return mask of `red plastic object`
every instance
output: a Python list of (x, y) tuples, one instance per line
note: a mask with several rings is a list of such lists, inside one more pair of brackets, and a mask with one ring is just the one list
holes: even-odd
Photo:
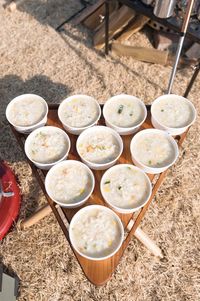
[(0, 240), (4, 239), (3, 238), (7, 233), (15, 220), (17, 219), (19, 212), (21, 200), (20, 190), (17, 184), (17, 182), (14, 174), (7, 164), (5, 162), (1, 161), (0, 162), (0, 177), (2, 184), (2, 185), (4, 192), (6, 192), (10, 191), (14, 192), (14, 195), (10, 197), (4, 197), (2, 196), (0, 200)]

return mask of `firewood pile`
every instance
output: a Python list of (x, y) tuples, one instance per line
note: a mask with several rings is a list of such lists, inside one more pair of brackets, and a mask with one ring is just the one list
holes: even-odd
[[(130, 56), (138, 60), (165, 65), (172, 65), (173, 63), (176, 49), (179, 38), (179, 34), (143, 15), (138, 14), (132, 9), (124, 5), (120, 5), (117, 1), (110, 1), (109, 36), (111, 51), (120, 56)], [(105, 6), (103, 5), (105, 1), (99, 0), (86, 11), (82, 13), (82, 18), (81, 23), (94, 32), (93, 39), (93, 44), (96, 49), (103, 49), (105, 45), (105, 26), (104, 22), (105, 16)], [(179, 63), (181, 65), (190, 65), (195, 64), (200, 57), (200, 44), (192, 42), (189, 38), (185, 40), (185, 42), (183, 49), (182, 56)], [(153, 48), (135, 47), (126, 42), (136, 33), (145, 27), (150, 27), (152, 47)], [(200, 30), (200, 0), (196, 0), (192, 13), (191, 24), (195, 30)], [(185, 11), (187, 1), (178, 0), (174, 14), (178, 24), (181, 24)]]

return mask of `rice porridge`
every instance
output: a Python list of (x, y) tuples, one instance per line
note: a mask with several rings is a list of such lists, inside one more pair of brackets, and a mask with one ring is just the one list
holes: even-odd
[(144, 116), (143, 109), (141, 105), (137, 99), (133, 98), (128, 98), (121, 96), (121, 98), (111, 99), (110, 100), (106, 106), (106, 108), (104, 112), (105, 118), (111, 123), (117, 126), (122, 127), (132, 127), (138, 124), (143, 120)]
[(170, 140), (167, 136), (163, 134), (154, 133), (150, 132), (152, 133), (143, 133), (145, 134), (138, 136), (134, 146), (132, 149), (132, 153), (133, 152), (135, 157), (143, 164), (146, 166), (151, 167), (155, 167), (157, 168), (165, 166), (171, 163), (173, 160), (175, 156), (175, 151), (171, 141)]
[(36, 124), (41, 121), (44, 117), (46, 113), (46, 109), (45, 102), (38, 98), (33, 96), (27, 96), (27, 98), (20, 99), (12, 103), (9, 111), (8, 116), (12, 123), (17, 126), (30, 126)]
[(113, 251), (114, 251), (119, 243), (120, 239), (120, 229), (117, 221), (114, 215), (104, 210), (96, 209), (92, 209), (94, 210), (89, 210), (82, 213), (73, 225), (72, 230), (72, 238), (74, 242), (77, 249), (84, 254), (90, 256), (96, 257), (101, 256), (105, 256), (109, 255)]
[(96, 120), (99, 114), (99, 110), (98, 106), (96, 102), (93, 98), (85, 96), (81, 96), (74, 97), (68, 100), (69, 101), (64, 101), (60, 108), (59, 113), (61, 120), (63, 123), (73, 127), (84, 127), (94, 123)]
[(32, 160), (37, 162), (46, 164), (51, 163), (52, 163), (59, 160), (67, 153), (69, 145), (67, 140), (64, 134), (55, 127), (55, 128), (48, 129), (46, 128), (42, 129), (42, 128), (34, 134), (33, 135), (31, 140), (30, 141), (28, 152), (31, 159)]
[(116, 137), (111, 133), (110, 133), (106, 130), (101, 129), (103, 130), (99, 131), (95, 132), (97, 133), (89, 133), (80, 139), (80, 140), (77, 146), (79, 152), (82, 157), (89, 162), (101, 164), (113, 161), (119, 154), (120, 150), (120, 146), (118, 141)]
[(92, 179), (87, 169), (83, 164), (78, 161), (76, 165), (70, 161), (66, 161), (64, 164), (63, 161), (61, 166), (55, 166), (52, 170), (48, 179), (48, 189), (51, 197), (59, 202), (66, 203), (75, 203), (79, 202), (84, 199), (90, 194), (92, 187)]
[(106, 172), (103, 178), (103, 182), (101, 184), (103, 195), (107, 201), (115, 206), (121, 208), (128, 209), (139, 206), (144, 199), (147, 199), (149, 192), (149, 184), (144, 173), (133, 166), (127, 165), (121, 164), (123, 165), (117, 165), (112, 168)]
[(192, 122), (194, 117), (194, 114), (190, 105), (186, 100), (182, 99), (177, 99), (174, 97), (173, 99), (169, 99), (165, 98), (159, 100), (159, 102), (155, 103), (153, 107), (153, 114), (158, 121), (159, 122), (164, 125), (171, 128), (177, 128), (186, 126)]

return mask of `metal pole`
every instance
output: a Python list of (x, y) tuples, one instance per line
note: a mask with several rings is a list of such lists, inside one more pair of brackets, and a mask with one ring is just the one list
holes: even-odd
[(170, 95), (173, 84), (177, 68), (181, 52), (185, 36), (189, 22), (192, 9), (194, 2), (194, 0), (190, 0), (188, 3), (185, 17), (182, 25), (181, 32), (181, 38), (180, 38), (176, 53), (175, 61), (170, 78), (168, 88), (168, 95), (169, 93)]
[(168, 88), (168, 94), (172, 93), (171, 92), (171, 91), (173, 84), (176, 73), (177, 68), (179, 60), (181, 53), (184, 40), (185, 36), (185, 33), (180, 39), (178, 44), (176, 53), (175, 60), (172, 72), (171, 72)]

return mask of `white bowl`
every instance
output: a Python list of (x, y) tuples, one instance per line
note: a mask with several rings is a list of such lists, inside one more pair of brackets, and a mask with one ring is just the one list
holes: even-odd
[[(160, 173), (164, 171), (174, 164), (178, 157), (179, 153), (178, 146), (174, 138), (170, 136), (167, 132), (161, 130), (153, 129), (147, 129), (139, 132), (133, 137), (131, 141), (130, 148), (132, 159), (135, 165), (142, 169), (144, 171), (151, 174), (156, 174)], [(158, 164), (159, 166), (159, 163), (151, 166), (147, 165), (149, 164), (144, 164), (138, 157), (136, 153), (135, 154), (137, 147), (138, 139), (139, 139), (146, 136), (147, 138), (152, 136), (152, 134), (155, 135), (161, 135), (165, 141), (168, 141), (168, 145), (171, 150), (173, 154), (170, 159), (168, 157), (168, 162), (162, 162), (159, 167)], [(148, 161), (155, 160), (156, 158), (156, 153), (153, 154), (155, 155), (151, 155), (151, 150), (149, 150), (151, 160)], [(153, 147), (159, 147), (164, 145), (163, 142)], [(141, 153), (141, 156), (143, 151), (141, 147), (140, 151), (140, 155)], [(144, 153), (142, 157), (145, 157)]]
[[(76, 148), (78, 153), (81, 158), (81, 160), (91, 168), (95, 170), (103, 170), (108, 168), (114, 165), (121, 155), (123, 150), (123, 143), (122, 139), (118, 133), (112, 129), (104, 126), (95, 126), (90, 128), (89, 128), (82, 132), (78, 138), (76, 144)], [(80, 147), (84, 142), (84, 140), (88, 137), (86, 136), (94, 137), (98, 134), (104, 135), (106, 138), (106, 134), (110, 136), (114, 137), (118, 145), (118, 151), (114, 158), (110, 160), (107, 162), (96, 162), (86, 159), (85, 158), (81, 153)]]
[[(112, 167), (105, 172), (101, 180), (100, 187), (102, 196), (106, 202), (111, 208), (120, 213), (124, 214), (128, 214), (132, 213), (136, 211), (145, 205), (149, 199), (151, 195), (152, 190), (152, 186), (149, 177), (139, 168), (133, 165), (129, 164), (119, 164)], [(123, 170), (126, 172), (136, 172), (142, 176), (142, 179), (140, 183), (140, 190), (139, 192), (137, 186), (134, 191), (134, 185), (128, 181), (128, 179), (124, 182), (123, 175)], [(146, 190), (142, 193), (142, 197), (135, 202), (135, 203), (130, 205), (126, 202), (128, 197), (134, 193), (138, 196), (138, 195), (144, 188)], [(119, 194), (120, 201), (120, 205), (116, 205), (114, 199), (115, 195), (113, 193), (109, 196), (105, 190), (106, 188), (115, 190), (116, 187), (116, 193)], [(116, 173), (115, 179), (113, 181), (112, 175)], [(130, 192), (127, 196), (128, 188)], [(138, 177), (137, 182), (138, 184), (139, 179)], [(121, 189), (118, 191), (119, 187)], [(111, 183), (107, 183), (110, 181)]]
[[(117, 131), (120, 135), (127, 135), (135, 133), (138, 130), (145, 120), (147, 116), (147, 112), (146, 107), (142, 101), (136, 97), (130, 95), (122, 94), (109, 98), (111, 99), (107, 100), (103, 108), (103, 115), (107, 126), (111, 127), (112, 128)], [(116, 109), (115, 106), (119, 106), (120, 100), (122, 104), (121, 106), (123, 106), (123, 102), (131, 102), (135, 105), (135, 109), (137, 108), (141, 110), (141, 115), (138, 121), (137, 119), (132, 126), (120, 126), (112, 120), (113, 116), (113, 110), (117, 111), (117, 107)], [(125, 116), (125, 119), (130, 118), (129, 115), (131, 116), (129, 113), (128, 116)], [(119, 116), (115, 116), (119, 118), (120, 113)], [(132, 111), (131, 114), (133, 114)]]
[[(113, 256), (120, 248), (123, 242), (124, 236), (124, 228), (122, 223), (119, 217), (110, 209), (104, 206), (98, 205), (89, 205), (79, 210), (73, 217), (70, 223), (69, 230), (69, 234), (70, 240), (74, 249), (78, 253), (82, 256), (88, 259), (97, 261), (98, 260), (104, 260)], [(110, 235), (109, 231), (115, 224), (116, 226), (115, 228), (118, 233), (118, 239), (113, 242), (113, 247), (108, 248), (103, 251), (96, 251), (96, 254), (92, 254), (92, 252), (80, 250), (80, 246), (76, 245), (78, 241), (80, 244), (83, 235), (87, 235), (87, 233), (80, 233), (80, 236), (78, 240), (74, 238), (73, 231), (76, 226), (77, 222), (83, 218), (88, 221), (91, 216), (88, 218), (89, 213), (95, 213), (97, 218), (89, 221), (90, 224), (96, 232), (95, 236), (90, 233), (91, 240), (89, 238), (89, 242), (93, 243), (97, 246), (99, 241), (95, 241), (96, 238), (103, 239), (107, 241), (107, 239), (112, 239), (114, 236), (108, 237)], [(109, 218), (113, 219), (109, 228), (110, 229), (102, 229), (108, 223), (103, 223), (99, 225), (95, 224), (96, 228), (94, 228), (94, 224), (98, 219), (101, 223), (101, 217), (96, 214), (101, 213), (108, 217), (107, 222), (109, 222)], [(86, 228), (86, 225), (79, 224), (81, 230)], [(87, 248), (92, 246), (90, 246), (87, 239)], [(93, 248), (97, 248), (94, 245)], [(98, 231), (99, 228), (99, 233)], [(112, 246), (112, 241), (111, 244)]]
[[(99, 103), (92, 97), (85, 95), (74, 95), (67, 98), (59, 105), (58, 112), (58, 116), (63, 126), (68, 132), (73, 134), (78, 135), (83, 131), (88, 128), (96, 124), (100, 118), (101, 114), (101, 109)], [(67, 108), (66, 107), (69, 103), (73, 101), (77, 101), (78, 103), (78, 100), (85, 100), (88, 102), (88, 106), (86, 107), (90, 108), (91, 107), (91, 103), (93, 103), (94, 107), (95, 107), (97, 112), (96, 117), (95, 117), (87, 124), (83, 126), (73, 126), (67, 123), (64, 119), (62, 115), (64, 111), (66, 111)], [(84, 109), (83, 111), (83, 115), (87, 114), (86, 113)], [(78, 117), (79, 119), (80, 117), (80, 113)]]
[[(176, 95), (172, 94), (168, 94), (159, 97), (155, 100), (154, 101), (151, 107), (151, 119), (152, 123), (155, 128), (167, 131), (170, 135), (179, 135), (186, 131), (190, 125), (191, 126), (195, 121), (196, 117), (196, 111), (194, 105), (187, 99), (181, 96)], [(165, 111), (167, 110), (171, 117), (173, 113), (174, 114), (178, 114), (179, 118), (183, 118), (184, 114), (184, 106), (188, 108), (191, 112), (191, 116), (190, 120), (187, 119), (184, 123), (184, 119), (180, 121), (182, 124), (176, 127), (170, 127), (166, 125), (166, 122), (157, 116), (156, 112), (156, 108), (158, 109), (159, 106), (165, 107), (162, 110), (163, 117), (165, 117)], [(175, 102), (177, 102), (178, 100), (178, 104), (183, 104), (182, 106), (176, 109), (175, 108)], [(167, 104), (167, 100), (168, 102), (168, 106), (166, 106)], [(171, 106), (170, 107), (169, 100), (171, 104)]]
[[(23, 94), (13, 99), (8, 105), (6, 109), (6, 117), (8, 121), (16, 130), (17, 131), (23, 133), (29, 133), (35, 129), (41, 127), (45, 125), (47, 121), (48, 107), (48, 106), (45, 100), (41, 97), (37, 95), (33, 94)], [(26, 103), (27, 99), (28, 101), (30, 99), (34, 99), (41, 102), (43, 105), (44, 103), (44, 113), (39, 121), (35, 123), (28, 126), (24, 126), (22, 125), (16, 124), (12, 121), (12, 117), (10, 115), (13, 105), (15, 105), (22, 102)]]
[[(74, 160), (65, 160), (53, 166), (48, 172), (45, 179), (45, 186), (47, 193), (52, 200), (61, 206), (67, 208), (75, 208), (80, 206), (84, 204), (91, 195), (94, 189), (95, 183), (94, 176), (92, 172), (84, 163)], [(65, 185), (65, 189), (72, 192), (72, 186), (75, 190), (74, 195), (69, 196), (73, 199), (62, 201), (55, 196), (55, 192), (53, 191), (58, 185), (61, 192), (62, 185)], [(63, 169), (61, 168), (66, 168), (71, 169), (71, 174), (68, 173), (68, 178), (67, 176), (64, 184), (57, 182), (57, 177), (63, 177), (63, 175), (59, 174), (59, 169)], [(86, 186), (90, 185), (89, 186), (86, 192), (80, 196), (77, 197), (77, 189), (81, 191), (86, 189), (82, 187), (83, 183), (82, 173), (86, 171), (87, 177), (87, 181), (85, 178)], [(76, 184), (79, 187), (74, 187)]]
[[(71, 145), (70, 140), (66, 132), (61, 129), (57, 127), (51, 126), (45, 126), (35, 130), (31, 133), (30, 133), (25, 142), (25, 153), (29, 160), (37, 166), (38, 168), (46, 170), (50, 169), (51, 167), (60, 162), (66, 159), (68, 155), (70, 148)], [(61, 158), (50, 163), (40, 162), (38, 162), (32, 159), (30, 152), (31, 151), (30, 146), (35, 136), (40, 133), (44, 133), (51, 132), (56, 132), (62, 135), (63, 136), (65, 140), (67, 145), (66, 147), (66, 151), (64, 155)]]

